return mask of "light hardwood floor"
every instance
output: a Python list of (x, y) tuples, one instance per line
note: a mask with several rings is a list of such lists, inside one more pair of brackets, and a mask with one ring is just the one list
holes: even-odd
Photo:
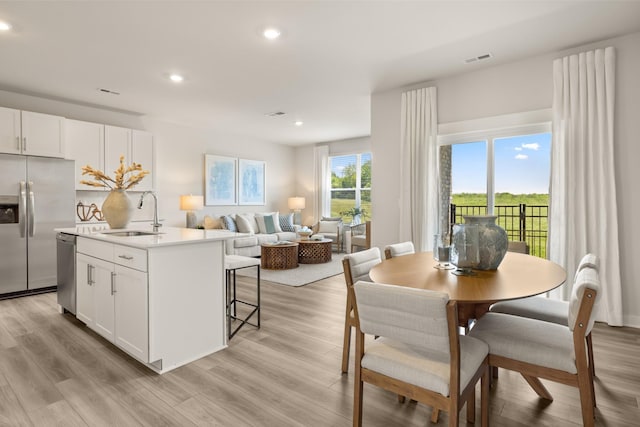
[[(230, 341), (229, 348), (163, 375), (153, 373), (89, 330), (71, 316), (57, 313), (55, 293), (0, 301), (0, 425), (17, 426), (127, 426), (132, 425), (165, 426), (213, 425), (218, 426), (350, 426), (352, 413), (353, 374), (341, 375), (341, 349), (345, 294), (344, 278), (340, 275), (298, 288), (262, 282), (262, 330), (246, 326)], [(597, 426), (627, 426), (640, 424), (640, 330), (597, 325), (594, 334), (596, 366)], [(491, 391), (491, 426), (581, 426), (581, 416), (577, 389), (545, 381), (555, 400), (551, 404), (540, 400), (519, 375), (503, 370)], [(364, 395), (364, 426), (429, 426), (430, 409), (417, 403), (399, 404), (395, 395), (365, 384)], [(251, 286), (253, 280), (239, 277), (240, 292)], [(446, 425), (448, 415), (441, 412), (439, 425)]]

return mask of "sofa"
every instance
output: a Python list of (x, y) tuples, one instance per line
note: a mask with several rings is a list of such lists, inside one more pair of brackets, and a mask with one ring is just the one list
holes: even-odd
[(226, 215), (219, 217), (204, 216), (203, 229), (225, 229), (243, 234), (227, 240), (225, 246), (226, 255), (238, 255), (250, 257), (259, 257), (261, 253), (261, 244), (285, 240), (294, 240), (298, 238), (297, 231), (302, 227), (293, 224), (293, 213), (280, 215), (277, 211), (268, 213), (247, 213)]

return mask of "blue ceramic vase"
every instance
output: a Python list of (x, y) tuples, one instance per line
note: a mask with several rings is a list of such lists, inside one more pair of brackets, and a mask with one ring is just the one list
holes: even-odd
[(479, 216), (464, 216), (465, 224), (474, 225), (478, 226), (479, 263), (472, 268), (482, 270), (496, 270), (506, 254), (508, 246), (508, 239), (506, 231), (501, 227), (495, 223), (497, 216), (491, 215), (483, 215)]

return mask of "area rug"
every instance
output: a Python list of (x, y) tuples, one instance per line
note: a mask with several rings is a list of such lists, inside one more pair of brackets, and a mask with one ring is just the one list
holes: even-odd
[[(261, 269), (261, 280), (263, 280), (279, 284), (297, 287), (309, 284), (328, 277), (343, 273), (342, 260), (344, 254), (339, 254), (333, 253), (331, 262), (320, 264), (300, 264), (296, 269), (282, 270), (273, 270)], [(237, 275), (256, 277), (256, 268), (241, 269), (237, 271)]]

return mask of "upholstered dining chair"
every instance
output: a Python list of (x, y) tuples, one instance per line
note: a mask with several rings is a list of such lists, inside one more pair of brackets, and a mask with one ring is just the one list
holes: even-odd
[[(356, 326), (356, 356), (354, 386), (354, 403), (353, 426), (361, 426), (363, 411), (363, 382), (369, 383), (449, 413), (449, 426), (459, 426), (459, 410), (467, 402), (467, 422), (475, 423), (475, 386), (481, 378), (481, 426), (488, 426), (489, 371), (488, 366), (488, 346), (480, 340), (458, 334), (457, 305), (444, 293), (412, 288), (358, 281), (354, 286), (354, 310)], [(365, 334), (379, 337), (365, 345)]]
[(412, 241), (407, 241), (405, 242), (388, 245), (384, 249), (385, 259), (389, 259), (394, 257), (411, 254), (415, 254), (415, 249), (414, 245)]
[(355, 252), (355, 249), (358, 248), (369, 249), (371, 246), (371, 221), (365, 221), (367, 222), (357, 225), (351, 226), (351, 252)]
[[(569, 302), (541, 297), (531, 297), (521, 299), (501, 302), (494, 304), (489, 308), (491, 312), (502, 313), (541, 320), (558, 324), (568, 326), (568, 314)], [(577, 278), (577, 274), (583, 269), (588, 267), (596, 269), (599, 273), (599, 260), (596, 255), (589, 253), (582, 258), (578, 266), (574, 280)], [(593, 376), (595, 376), (595, 370), (592, 339), (591, 333), (586, 335), (587, 350), (589, 361), (589, 368)]]
[(352, 327), (355, 327), (355, 323), (353, 309), (353, 284), (359, 280), (370, 281), (369, 272), (373, 267), (382, 261), (379, 249), (375, 247), (362, 251), (344, 256), (342, 261), (347, 291), (347, 295), (345, 319), (342, 364), (342, 373), (348, 373), (348, 367)]
[(551, 401), (554, 399), (538, 378), (542, 378), (579, 388), (583, 425), (588, 427), (594, 425), (594, 417), (595, 397), (592, 373), (588, 365), (585, 338), (590, 333), (594, 323), (594, 309), (600, 297), (600, 283), (597, 269), (586, 266), (578, 272), (572, 291), (572, 295), (568, 308), (568, 326), (561, 325), (540, 320), (501, 313), (489, 312), (477, 320), (469, 335), (485, 342), (489, 345), (489, 366), (512, 370), (520, 373), (540, 397)]

